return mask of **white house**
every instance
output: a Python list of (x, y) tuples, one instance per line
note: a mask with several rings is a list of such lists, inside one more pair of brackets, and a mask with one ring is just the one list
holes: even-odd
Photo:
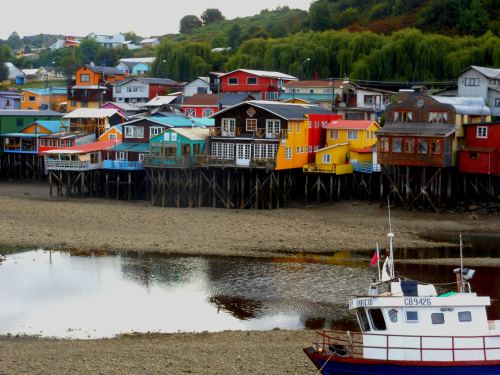
[(133, 77), (115, 83), (113, 86), (113, 100), (119, 103), (146, 104), (153, 96), (160, 95), (164, 95), (166, 92), (179, 87), (179, 83), (175, 81), (165, 78)]
[(103, 46), (109, 48), (118, 48), (123, 47), (127, 45), (124, 34), (107, 35), (92, 33), (87, 36), (87, 37), (91, 39), (93, 39), (99, 43)]
[(7, 79), (14, 82), (14, 80), (15, 82), (17, 77), (23, 77), (24, 80), (24, 75), (23, 71), (16, 67), (13, 63), (9, 62), (4, 63), (4, 64), (8, 70), (8, 75)]
[(210, 82), (209, 77), (198, 77), (198, 78), (191, 82), (190, 82), (184, 86), (184, 97), (188, 97), (192, 96), (196, 94), (212, 94), (212, 91), (210, 89)]
[(141, 47), (152, 47), (157, 46), (161, 43), (160, 42), (158, 38), (148, 38), (141, 41), (140, 42)]
[(148, 74), (151, 70), (151, 66), (155, 60), (155, 57), (145, 57), (141, 58), (123, 58), (119, 60), (119, 65), (115, 66), (119, 69), (123, 71), (127, 74), (140, 76)]
[(378, 89), (361, 87), (355, 87), (356, 99), (356, 108), (372, 109), (376, 112), (381, 112), (385, 111), (386, 105), (391, 104), (391, 98), (395, 93), (390, 91)]
[(500, 69), (489, 68), (476, 66), (470, 66), (470, 67), (461, 72), (458, 78), (458, 97), (482, 97), (491, 111), (492, 116), (500, 116)]

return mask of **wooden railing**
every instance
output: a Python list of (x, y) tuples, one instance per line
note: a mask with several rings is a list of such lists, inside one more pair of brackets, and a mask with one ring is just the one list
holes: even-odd
[[(376, 358), (372, 358), (390, 360), (401, 356), (406, 358), (398, 360), (437, 361), (450, 362), (461, 361), (500, 361), (500, 335), (484, 336), (437, 336), (409, 335), (375, 334), (344, 331), (324, 331), (316, 333), (315, 347), (319, 352), (329, 355), (333, 353), (343, 357), (362, 358), (371, 358), (367, 353), (372, 352), (377, 353)], [(370, 344), (365, 344), (366, 340)]]

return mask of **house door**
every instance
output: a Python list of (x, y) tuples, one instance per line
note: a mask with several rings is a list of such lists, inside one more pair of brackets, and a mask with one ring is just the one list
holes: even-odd
[(236, 165), (241, 166), (249, 166), (250, 162), (251, 154), (251, 145), (249, 144), (237, 144), (236, 147)]

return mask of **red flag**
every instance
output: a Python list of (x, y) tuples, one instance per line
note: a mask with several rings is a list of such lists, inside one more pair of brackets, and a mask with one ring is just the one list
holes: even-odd
[(370, 266), (374, 266), (378, 264), (379, 258), (378, 251), (375, 251), (375, 252), (371, 260), (370, 265)]

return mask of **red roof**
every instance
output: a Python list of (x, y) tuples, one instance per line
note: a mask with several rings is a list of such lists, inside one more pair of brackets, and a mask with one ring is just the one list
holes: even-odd
[(182, 105), (183, 107), (192, 106), (205, 106), (216, 107), (218, 106), (219, 98), (217, 94), (196, 94), (188, 98), (186, 98)]
[(374, 151), (375, 147), (370, 147), (366, 148), (360, 149), (354, 148), (349, 149), (354, 152), (361, 153), (372, 153)]
[(365, 130), (369, 128), (375, 121), (369, 120), (332, 120), (324, 127), (327, 129), (361, 129)]
[(48, 153), (56, 153), (60, 150), (62, 153), (66, 153), (69, 151), (74, 151), (74, 153), (84, 153), (100, 151), (106, 150), (115, 146), (121, 143), (121, 140), (111, 140), (107, 141), (103, 141), (84, 144), (78, 145), (62, 149), (55, 149), (45, 152)]

